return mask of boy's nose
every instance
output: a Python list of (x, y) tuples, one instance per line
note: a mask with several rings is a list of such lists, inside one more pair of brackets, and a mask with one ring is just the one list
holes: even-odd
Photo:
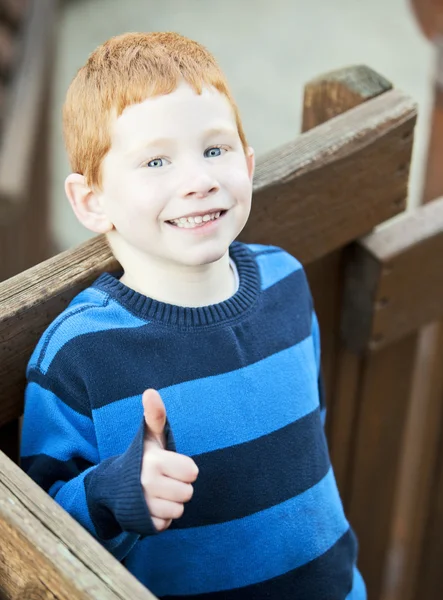
[(193, 198), (202, 199), (209, 196), (214, 195), (219, 189), (218, 183), (211, 178), (207, 176), (203, 176), (201, 177), (195, 178), (191, 181), (189, 181), (184, 185), (183, 190), (183, 197), (191, 199)]

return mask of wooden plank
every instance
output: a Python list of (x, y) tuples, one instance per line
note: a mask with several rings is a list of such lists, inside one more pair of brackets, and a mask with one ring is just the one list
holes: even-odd
[[(403, 446), (399, 485), (397, 490), (391, 539), (384, 581), (382, 600), (405, 600), (442, 597), (429, 594), (423, 595), (422, 582), (427, 577), (419, 572), (422, 554), (426, 561), (440, 561), (441, 551), (435, 556), (430, 553), (432, 542), (426, 538), (426, 527), (428, 518), (429, 502), (433, 503), (436, 486), (435, 478), (439, 453), (439, 441), (443, 420), (443, 352), (436, 353), (433, 349), (443, 347), (443, 329), (437, 324), (432, 324), (420, 332), (417, 355), (419, 359), (416, 363), (415, 367), (411, 397), (411, 403)], [(439, 591), (443, 590), (443, 579), (440, 571), (433, 571), (441, 581)]]
[(8, 599), (55, 598), (62, 600), (125, 600), (130, 597), (145, 600), (154, 600), (154, 596), (143, 586), (69, 515), (4, 455), (0, 453), (0, 558), (0, 590)]
[[(443, 552), (443, 451), (443, 424), (440, 420), (439, 441), (435, 457), (436, 463), (432, 476), (432, 492), (429, 498), (428, 516), (418, 568), (418, 576), (413, 586), (413, 599), (418, 600), (425, 598), (427, 600), (441, 600), (443, 593), (443, 577), (441, 559)], [(440, 402), (443, 403), (443, 396), (440, 396)]]
[[(326, 395), (327, 414), (326, 431), (333, 465), (339, 489), (345, 504), (347, 495), (346, 485), (353, 438), (353, 427), (358, 396), (357, 389), (360, 372), (360, 359), (348, 352), (339, 339), (339, 330), (343, 276), (343, 251), (339, 249), (307, 266), (307, 273), (313, 295), (321, 330), (322, 366)], [(303, 130), (314, 127), (392, 89), (391, 83), (366, 66), (357, 66), (333, 71), (311, 81), (305, 86), (304, 97)], [(405, 172), (405, 183), (408, 176)]]
[(279, 245), (298, 257), (304, 264), (308, 264), (370, 231), (377, 225), (404, 210), (407, 196), (407, 182), (412, 146), (416, 109), (410, 99), (397, 90), (392, 90), (346, 112), (302, 135), (294, 141), (261, 158), (258, 162), (254, 184), (253, 208), (249, 221), (240, 237), (243, 241), (268, 244), (278, 240)]
[(368, 354), (364, 360), (360, 385), (359, 409), (355, 425), (355, 451), (352, 463), (352, 476), (350, 480), (348, 507), (348, 517), (356, 532), (360, 544), (359, 565), (368, 589), (368, 598), (379, 600), (388, 557), (391, 527), (394, 516), (395, 498), (404, 432), (417, 343), (417, 334), (414, 334), (377, 352)]
[(349, 347), (357, 352), (361, 352), (368, 347), (373, 350), (378, 350), (389, 345), (441, 316), (443, 311), (443, 283), (441, 258), (443, 254), (443, 198), (415, 210), (396, 222), (364, 238), (354, 250), (354, 255), (349, 265), (345, 294), (342, 332)]
[(105, 239), (100, 235), (72, 250), (66, 251), (0, 284), (0, 377), (3, 383), (0, 389), (0, 425), (20, 416), (22, 412), (25, 381), (24, 376), (27, 362), (42, 332), (65, 307), (73, 297), (93, 281), (105, 270), (114, 270), (118, 268), (118, 263), (112, 256)]
[[(341, 277), (342, 255), (341, 250), (337, 250), (322, 258), (306, 266), (306, 272), (314, 301), (314, 305), (319, 322), (321, 334), (321, 359), (327, 416), (325, 428), (332, 458), (332, 448), (331, 444), (335, 407), (333, 390), (335, 386), (336, 372), (336, 352), (339, 330), (339, 322), (338, 317), (340, 313), (341, 299)], [(335, 468), (334, 457), (332, 460)]]
[[(441, 502), (437, 499), (441, 489), (441, 471), (438, 466), (442, 432), (443, 390), (442, 360), (443, 354), (443, 321), (425, 327), (420, 334), (420, 345), (411, 400), (411, 407), (404, 446), (402, 470), (395, 511), (396, 515), (393, 528), (390, 555), (390, 564), (386, 574), (383, 600), (418, 600), (424, 597), (432, 599), (440, 598), (443, 591), (443, 582), (440, 565), (441, 549), (433, 528), (441, 526)], [(427, 203), (443, 195), (443, 176), (441, 166), (443, 155), (443, 50), (441, 20), (443, 13), (443, 0), (412, 0), (417, 18), (426, 36), (434, 42), (437, 56), (434, 92), (434, 104), (430, 121), (427, 160), (422, 202)]]
[(46, 79), (45, 75), (50, 57), (57, 5), (56, 0), (40, 0), (30, 3), (28, 18), (24, 26), (24, 47), (20, 64), (10, 92), (9, 105), (10, 111), (3, 127), (0, 142), (0, 220), (4, 221), (28, 199), (26, 193), (32, 161), (32, 151), (36, 138), (38, 123), (38, 116), (41, 112), (44, 96), (43, 92)]
[(304, 88), (304, 109), (302, 123), (302, 131), (307, 131), (373, 98), (393, 88), (392, 84), (381, 75), (365, 65), (354, 66), (332, 71), (310, 81)]

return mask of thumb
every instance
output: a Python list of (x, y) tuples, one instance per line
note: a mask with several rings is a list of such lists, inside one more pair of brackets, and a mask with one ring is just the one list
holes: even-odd
[(159, 392), (153, 389), (147, 389), (142, 396), (142, 400), (144, 411), (144, 418), (148, 431), (148, 436), (156, 440), (160, 444), (162, 448), (166, 448), (166, 441), (164, 431), (166, 420), (166, 410)]

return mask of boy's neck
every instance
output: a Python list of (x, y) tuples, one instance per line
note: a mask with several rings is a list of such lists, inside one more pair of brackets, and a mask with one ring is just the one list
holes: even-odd
[(124, 273), (120, 281), (128, 287), (146, 296), (161, 302), (178, 306), (189, 307), (200, 307), (220, 303), (231, 297), (236, 292), (236, 285), (235, 276), (229, 262), (229, 254), (227, 251), (224, 256), (214, 263), (193, 267), (184, 267), (177, 265), (165, 265), (155, 261), (131, 262), (131, 266), (126, 268), (123, 263)]

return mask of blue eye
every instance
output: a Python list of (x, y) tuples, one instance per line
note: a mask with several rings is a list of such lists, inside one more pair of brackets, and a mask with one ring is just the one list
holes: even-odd
[(218, 147), (210, 147), (212, 148), (208, 148), (204, 153), (204, 156), (209, 158), (216, 157), (220, 156), (222, 153), (222, 148)]
[(147, 166), (153, 168), (158, 168), (163, 166), (164, 165), (163, 160), (164, 159), (158, 158), (152, 160), (147, 163)]

